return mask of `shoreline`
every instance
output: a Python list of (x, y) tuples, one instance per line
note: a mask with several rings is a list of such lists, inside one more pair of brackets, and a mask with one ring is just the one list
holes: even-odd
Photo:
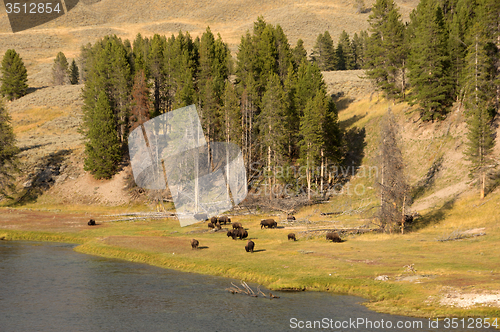
[[(106, 230), (105, 234), (95, 234), (89, 233), (100, 228), (91, 228), (82, 232), (72, 232), (29, 230), (19, 230), (0, 228), (0, 239), (13, 240), (58, 242), (78, 244), (73, 250), (77, 252), (109, 258), (126, 260), (180, 271), (232, 278), (259, 284), (271, 290), (320, 291), (361, 297), (366, 300), (363, 305), (370, 309), (378, 312), (418, 318), (472, 317), (498, 317), (500, 312), (498, 307), (486, 307), (462, 308), (454, 306), (444, 306), (430, 302), (423, 305), (421, 283), (403, 282), (394, 280), (386, 281), (377, 281), (372, 277), (367, 277), (363, 271), (354, 269), (350, 275), (343, 275), (338, 272), (323, 274), (310, 268), (319, 262), (325, 261), (311, 255), (300, 263), (309, 263), (293, 273), (286, 265), (277, 271), (275, 263), (286, 261), (272, 255), (273, 262), (269, 262), (263, 254), (270, 254), (271, 250), (245, 255), (239, 252), (233, 256), (256, 259), (253, 265), (239, 264), (228, 264), (226, 259), (232, 255), (225, 252), (219, 259), (207, 256), (208, 250), (187, 250), (187, 240), (194, 234), (206, 244), (212, 234), (202, 233), (196, 234), (197, 229), (190, 232), (185, 227), (183, 232), (171, 221), (163, 231), (147, 230), (152, 224), (157, 226), (158, 222), (146, 221), (131, 223), (103, 223), (100, 231)], [(116, 226), (130, 233), (130, 228), (136, 228), (141, 235), (118, 235), (112, 229)], [(224, 243), (241, 246), (243, 241), (223, 239)], [(287, 251), (288, 255), (294, 256), (298, 260), (308, 254), (298, 254)], [(312, 241), (298, 241), (294, 244), (317, 245)], [(283, 242), (276, 245), (279, 247), (292, 246), (292, 243)], [(217, 250), (217, 242), (209, 243), (209, 247)], [(259, 234), (259, 245), (264, 240), (263, 235)], [(269, 267), (255, 271), (257, 266), (264, 266)], [(165, 247), (173, 248), (173, 252), (165, 251)]]

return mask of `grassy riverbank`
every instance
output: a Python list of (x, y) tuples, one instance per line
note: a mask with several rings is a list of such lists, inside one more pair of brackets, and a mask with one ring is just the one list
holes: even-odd
[[(231, 219), (243, 224), (256, 244), (256, 253), (246, 253), (244, 249), (245, 241), (229, 239), (224, 232), (207, 232), (206, 223), (181, 228), (175, 218), (130, 222), (98, 222), (106, 218), (96, 216), (99, 226), (91, 227), (80, 221), (56, 229), (55, 224), (41, 229), (43, 222), (23, 225), (23, 215), (34, 211), (11, 209), (0, 209), (3, 221), (9, 213), (13, 217), (1, 225), (0, 237), (9, 240), (27, 240), (69, 242), (81, 244), (74, 249), (79, 252), (143, 263), (190, 272), (236, 278), (261, 284), (271, 289), (293, 289), (336, 292), (361, 296), (371, 300), (365, 304), (370, 308), (382, 312), (420, 317), (480, 316), (500, 317), (498, 302), (474, 305), (466, 307), (443, 305), (448, 297), (464, 297), (469, 294), (484, 295), (499, 295), (500, 275), (500, 260), (497, 249), (500, 238), (500, 218), (496, 213), (500, 199), (500, 194), (492, 194), (486, 202), (480, 202), (471, 196), (424, 214), (420, 223), (421, 229), (405, 234), (368, 234), (347, 236), (344, 243), (327, 243), (323, 236), (315, 237), (305, 231), (333, 224), (331, 218), (312, 224), (260, 230), (259, 223), (263, 216), (236, 216)], [(63, 214), (63, 210), (58, 212), (40, 212), (46, 220), (51, 220), (50, 213), (63, 218), (84, 219), (85, 215)], [(487, 235), (464, 237), (463, 231), (478, 228)], [(192, 250), (189, 243), (193, 237), (199, 240), (201, 249)], [(295, 232), (300, 240), (295, 242), (286, 240), (289, 232)], [(342, 218), (336, 218), (335, 227), (342, 227)], [(374, 279), (381, 275), (389, 277), (385, 282)], [(465, 237), (459, 240), (439, 241), (454, 238)], [(283, 217), (273, 216), (279, 222)], [(481, 203), (481, 209), (476, 208)]]

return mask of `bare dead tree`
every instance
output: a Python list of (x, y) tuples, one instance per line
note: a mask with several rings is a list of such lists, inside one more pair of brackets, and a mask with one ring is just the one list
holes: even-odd
[(404, 232), (405, 212), (408, 207), (408, 196), (409, 188), (405, 174), (405, 167), (402, 154), (398, 144), (399, 139), (396, 120), (389, 107), (389, 109), (387, 113), (382, 120), (381, 127), (379, 151), (379, 164), (381, 168), (380, 172), (379, 185), (381, 198), (380, 215), (380, 225), (383, 230), (390, 233), (400, 227), (402, 233)]

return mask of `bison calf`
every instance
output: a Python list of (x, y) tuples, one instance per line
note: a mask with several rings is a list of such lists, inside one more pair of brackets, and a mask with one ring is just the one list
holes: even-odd
[(197, 249), (199, 244), (199, 241), (195, 239), (192, 239), (191, 242), (192, 249)]
[(274, 221), (274, 219), (266, 219), (261, 221), (261, 230), (264, 226), (264, 228), (277, 228), (277, 222)]
[(288, 233), (288, 240), (292, 240), (291, 239), (295, 241), (296, 241), (296, 238), (294, 233), (290, 233), (289, 235)]
[(212, 223), (210, 222), (206, 225), (208, 225), (208, 228), (212, 228), (212, 229), (216, 226)]
[(96, 225), (95, 220), (94, 219), (90, 219), (88, 223), (89, 226), (93, 226)]
[(252, 252), (252, 254), (255, 246), (255, 243), (253, 241), (249, 240), (248, 241), (248, 242), (246, 246), (245, 247), (246, 252)]
[(337, 242), (339, 243), (343, 241), (341, 239), (337, 232), (328, 232), (326, 235), (326, 240), (331, 240), (333, 242)]
[(238, 222), (232, 224), (233, 229), (243, 228), (242, 224)]

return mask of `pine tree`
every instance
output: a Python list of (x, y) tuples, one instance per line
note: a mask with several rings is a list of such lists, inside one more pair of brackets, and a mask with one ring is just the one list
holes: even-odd
[(79, 70), (74, 59), (73, 60), (70, 67), (70, 83), (73, 85), (75, 85), (79, 83)]
[(336, 56), (336, 51), (333, 45), (333, 41), (328, 31), (323, 34), (319, 34), (316, 41), (311, 57), (312, 61), (317, 63), (320, 70), (326, 71), (335, 70), (337, 61)]
[(373, 13), (369, 16), (370, 29), (372, 33), (367, 40), (367, 44), (364, 50), (364, 56), (366, 72), (367, 76), (376, 82), (374, 83), (385, 93), (387, 97), (397, 99), (404, 96), (405, 83), (403, 79), (399, 85), (399, 77), (404, 77), (405, 73), (405, 63), (406, 55), (404, 33), (405, 29), (398, 10), (393, 0), (378, 0), (373, 7)]
[(418, 103), (421, 107), (422, 120), (426, 121), (444, 118), (454, 98), (455, 87), (451, 73), (450, 57), (448, 51), (448, 44), (447, 35), (442, 9), (437, 4), (435, 0), (422, 0), (419, 4), (416, 11), (412, 15), (411, 20), (413, 35), (411, 39), (411, 48), (409, 60), (409, 78), (412, 89), (412, 96), (413, 103)]
[(63, 85), (67, 83), (68, 81), (69, 65), (67, 61), (67, 59), (63, 52), (59, 52), (56, 56), (52, 69), (53, 84), (56, 85)]
[(324, 152), (325, 145), (324, 136), (324, 130), (325, 118), (328, 107), (327, 101), (324, 95), (318, 93), (312, 98), (308, 99), (300, 120), (300, 133), (301, 137), (300, 146), (300, 164), (306, 167), (306, 176), (308, 199), (311, 200), (311, 188), (314, 175), (314, 169), (321, 163)]
[(120, 142), (117, 136), (115, 118), (107, 97), (105, 92), (101, 91), (99, 94), (91, 114), (87, 114), (87, 121), (91, 121), (92, 125), (88, 130), (88, 134), (86, 138), (85, 149), (86, 158), (84, 164), (84, 170), (88, 171), (97, 179), (109, 179), (117, 172), (121, 156)]
[(339, 62), (341, 61), (339, 57), (342, 57), (342, 61), (343, 63), (342, 68), (338, 68), (341, 66), (337, 63), (337, 70), (350, 70), (355, 69), (355, 58), (351, 42), (349, 36), (344, 29), (339, 38), (337, 50), (341, 49), (341, 55), (337, 54), (337, 59)]
[(304, 46), (304, 43), (302, 39), (298, 39), (296, 46), (294, 47), (292, 51), (294, 64), (294, 69), (297, 70), (300, 65), (303, 61), (307, 61), (307, 52)]
[(480, 198), (483, 199), (485, 195), (486, 179), (487, 170), (492, 161), (491, 155), (494, 145), (494, 136), (495, 132), (492, 126), (492, 121), (496, 112), (495, 101), (496, 89), (493, 83), (496, 72), (496, 67), (491, 59), (488, 55), (487, 49), (489, 46), (486, 35), (486, 30), (477, 22), (472, 29), (474, 39), (467, 51), (465, 73), (465, 101), (467, 109), (467, 125), (468, 131), (467, 138), (468, 140), (466, 154), (467, 158), (471, 163), (470, 172), (470, 176), (477, 178), (481, 189)]
[(0, 100), (0, 195), (6, 196), (8, 194), (7, 190), (13, 190), (13, 175), (17, 170), (17, 155), (19, 150), (15, 145), (15, 136), (11, 125), (10, 124), (11, 119), (6, 108), (5, 108), (1, 99)]
[(28, 87), (27, 82), (27, 72), (23, 62), (18, 53), (12, 49), (8, 49), (3, 57), (1, 70), (2, 76), (1, 80), (2, 84), (0, 88), (0, 93), (9, 100), (13, 100), (24, 96), (27, 92)]

